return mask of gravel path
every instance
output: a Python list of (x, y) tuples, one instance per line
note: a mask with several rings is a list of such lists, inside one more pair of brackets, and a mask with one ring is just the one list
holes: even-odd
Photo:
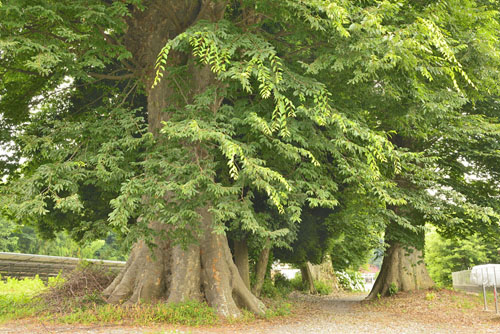
[(243, 324), (227, 325), (219, 327), (195, 328), (173, 327), (136, 327), (102, 326), (45, 325), (38, 323), (11, 323), (4, 325), (0, 325), (0, 334), (9, 333), (17, 334), (24, 333), (61, 333), (84, 334), (190, 334), (289, 334), (370, 333), (397, 334), (419, 334), (423, 333), (444, 334), (463, 334), (500, 333), (500, 325), (494, 326), (487, 326), (479, 324), (473, 327), (462, 327), (450, 324), (432, 324), (419, 322), (408, 318), (381, 312), (370, 312), (356, 306), (365, 296), (324, 297), (301, 295), (295, 295), (291, 300), (297, 304), (305, 307), (304, 312), (297, 316), (271, 321), (257, 321), (250, 324)]
[(422, 323), (398, 316), (378, 312), (372, 313), (354, 306), (366, 297), (363, 295), (339, 297), (320, 297), (303, 295), (295, 297), (311, 305), (309, 316), (292, 323), (274, 324), (266, 324), (259, 326), (249, 326), (225, 332), (210, 331), (192, 332), (196, 333), (212, 333), (285, 334), (322, 334), (355, 333), (407, 334), (461, 334), (500, 333), (500, 326), (495, 328), (479, 326), (472, 328), (464, 328), (454, 325)]

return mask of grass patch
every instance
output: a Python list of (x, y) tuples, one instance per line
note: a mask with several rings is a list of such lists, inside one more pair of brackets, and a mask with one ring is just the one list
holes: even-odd
[(0, 324), (7, 321), (21, 319), (35, 316), (43, 312), (45, 308), (41, 300), (35, 300), (30, 297), (22, 296), (8, 296), (0, 295)]
[(61, 277), (53, 278), (49, 278), (48, 284), (46, 284), (37, 276), (34, 278), (27, 278), (19, 280), (19, 279), (7, 277), (5, 280), (0, 279), (0, 322), (4, 322), (12, 320), (27, 318), (42, 314), (47, 307), (43, 299), (38, 296), (41, 292), (48, 290), (46, 289), (57, 284), (61, 281)]
[[(494, 307), (494, 295), (493, 291), (488, 291), (487, 289), (486, 294), (486, 298), (488, 306), (492, 303)], [(484, 301), (483, 292), (481, 291), (478, 298), (479, 298), (480, 302), (484, 304)], [(499, 305), (500, 303), (500, 291), (497, 292), (497, 297), (499, 300)]]
[[(173, 324), (191, 326), (214, 325), (222, 322), (213, 309), (206, 304), (194, 301), (175, 304), (166, 304), (162, 302), (151, 304), (144, 303), (130, 306), (106, 304), (97, 289), (89, 288), (91, 284), (83, 284), (81, 279), (72, 274), (63, 279), (59, 278), (50, 280), (47, 284), (37, 277), (20, 280), (13, 278), (8, 278), (4, 281), (0, 281), (0, 322), (10, 321), (28, 318), (37, 318), (52, 323), (75, 324), (121, 324), (132, 325)], [(266, 299), (267, 311), (263, 318), (270, 319), (276, 317), (291, 315), (292, 305), (281, 297), (276, 299)], [(256, 319), (255, 315), (243, 309), (242, 316), (229, 322), (250, 322)], [(93, 286), (95, 287), (101, 285), (100, 281), (95, 272), (85, 275), (89, 283), (93, 277), (100, 283)]]
[(265, 318), (267, 319), (271, 319), (277, 317), (287, 316), (291, 315), (292, 311), (292, 304), (283, 300), (279, 301), (273, 301), (273, 303), (269, 305), (266, 311)]
[(161, 303), (153, 304), (140, 304), (132, 306), (110, 305), (112, 304), (98, 305), (94, 305), (91, 307), (76, 309), (68, 314), (62, 314), (53, 318), (54, 322), (70, 324), (92, 324), (96, 323), (103, 324), (125, 324), (145, 325), (165, 323), (191, 326), (212, 325), (218, 323), (218, 318), (214, 310), (204, 303), (196, 302), (184, 302), (186, 303), (170, 304)]

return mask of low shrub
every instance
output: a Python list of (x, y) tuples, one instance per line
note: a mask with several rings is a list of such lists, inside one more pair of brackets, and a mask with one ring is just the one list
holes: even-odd
[(285, 280), (280, 279), (274, 283), (270, 280), (265, 280), (262, 288), (261, 295), (268, 298), (275, 299), (277, 298), (280, 299), (286, 298), (293, 290), (289, 280), (285, 276)]
[(293, 291), (292, 281), (285, 276), (280, 273), (277, 273), (274, 278), (274, 285), (280, 297), (285, 298)]
[(294, 278), (290, 280), (291, 286), (293, 290), (301, 291), (305, 291), (307, 288), (306, 284), (302, 281), (302, 277), (300, 273), (298, 273)]
[(286, 316), (291, 314), (292, 306), (292, 304), (287, 302), (279, 302), (268, 306), (267, 310), (266, 311), (265, 317), (269, 319), (270, 318), (282, 316)]
[(342, 288), (347, 291), (364, 291), (364, 280), (360, 273), (350, 270), (345, 271), (337, 271), (336, 274), (339, 283)]
[[(293, 279), (289, 280), (287, 280), (290, 288), (291, 290), (302, 291), (307, 291), (308, 287), (307, 283), (303, 282), (301, 274), (297, 274)], [(323, 295), (328, 295), (332, 293), (333, 291), (333, 287), (331, 283), (330, 282), (315, 280), (314, 283), (315, 288), (318, 294)]]
[(287, 277), (282, 274), (278, 272), (274, 276), (274, 283), (275, 287), (280, 288), (280, 287), (291, 288), (291, 282)]
[(261, 294), (263, 297), (270, 298), (272, 299), (277, 297), (279, 295), (279, 291), (278, 290), (270, 279), (266, 279), (263, 284), (261, 292)]

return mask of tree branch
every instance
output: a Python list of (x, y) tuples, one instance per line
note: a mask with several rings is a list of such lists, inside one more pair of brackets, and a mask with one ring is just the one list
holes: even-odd
[(94, 73), (90, 72), (88, 75), (95, 78), (103, 80), (122, 80), (134, 78), (136, 77), (136, 75), (132, 73), (121, 75), (102, 74), (98, 73)]

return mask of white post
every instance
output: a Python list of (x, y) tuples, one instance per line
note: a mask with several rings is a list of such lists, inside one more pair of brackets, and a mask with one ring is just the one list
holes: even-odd
[(487, 306), (486, 289), (485, 284), (484, 269), (486, 268), (482, 268), (481, 273), (481, 278), (483, 291), (484, 305), (484, 310), (486, 311), (488, 310)]
[(496, 314), (498, 314), (498, 305), (497, 294), (496, 277), (496, 266), (493, 267), (494, 273), (494, 281), (493, 285), (494, 289), (494, 294), (495, 306)]

